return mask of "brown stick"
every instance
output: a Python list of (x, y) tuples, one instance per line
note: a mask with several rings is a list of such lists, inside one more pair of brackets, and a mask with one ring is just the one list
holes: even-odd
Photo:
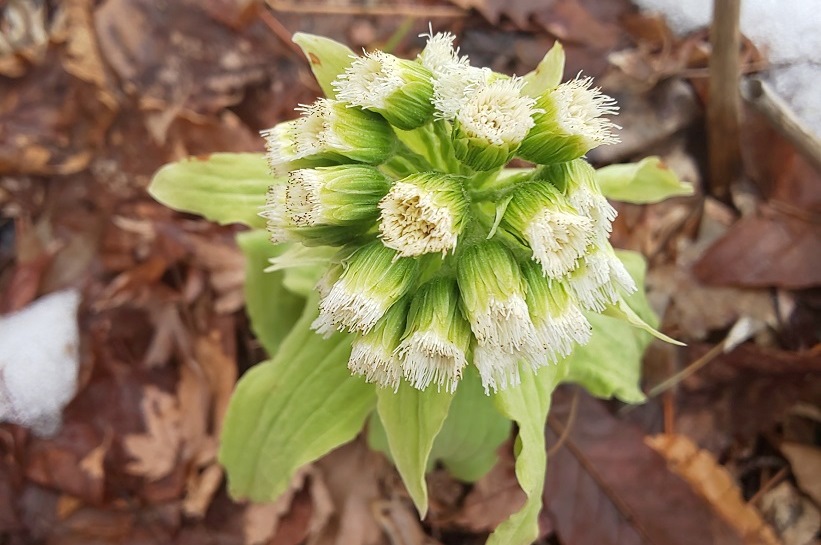
[(709, 65), (709, 100), (707, 114), (707, 125), (709, 152), (710, 182), (711, 193), (720, 200), (728, 201), (730, 196), (730, 186), (739, 176), (741, 172), (740, 129), (740, 98), (738, 87), (740, 72), (740, 38), (739, 21), (741, 0), (714, 0), (713, 20), (710, 35), (712, 47)]
[(756, 78), (750, 77), (743, 80), (741, 84), (741, 93), (747, 103), (766, 117), (774, 127), (794, 145), (817, 170), (821, 173), (821, 140), (808, 128), (802, 122), (785, 102), (764, 82)]

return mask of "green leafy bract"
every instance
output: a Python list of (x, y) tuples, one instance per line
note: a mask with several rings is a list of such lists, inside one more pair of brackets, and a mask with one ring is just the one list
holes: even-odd
[(267, 231), (255, 230), (238, 234), (237, 241), (246, 258), (244, 293), (247, 312), (253, 332), (270, 356), (274, 356), (282, 342), (300, 315), (305, 304), (305, 299), (285, 287), (283, 283), (285, 275), (283, 271), (264, 272), (270, 258), (280, 255), (287, 247), (283, 245), (271, 245)]
[(304, 33), (295, 33), (292, 40), (301, 48), (308, 60), (311, 68), (325, 96), (329, 98), (335, 98), (335, 91), (331, 83), (352, 64), (356, 54), (348, 47), (334, 40), (325, 37)]
[(282, 344), (274, 359), (257, 365), (242, 377), (231, 400), (224, 423), (219, 458), (227, 472), (230, 494), (237, 498), (248, 498), (254, 501), (272, 501), (285, 491), (298, 468), (319, 458), (334, 448), (349, 441), (357, 435), (376, 402), (374, 387), (351, 375), (346, 365), (351, 349), (351, 335), (337, 334), (324, 341), (309, 328), (317, 313), (317, 300), (314, 296), (307, 301), (304, 313)]
[(425, 516), (428, 506), (428, 496), (425, 475), (434, 441), (443, 424), (454, 396), (445, 392), (438, 392), (432, 387), (422, 391), (415, 389), (404, 380), (396, 393), (386, 388), (377, 388), (377, 411), (387, 439), (391, 457), (405, 484), (421, 516)]
[(498, 526), (487, 541), (487, 545), (530, 545), (538, 536), (538, 516), (542, 506), (542, 497), (547, 461), (544, 431), (552, 393), (564, 374), (566, 367), (562, 364), (543, 368), (535, 375), (528, 369), (521, 369), (521, 385), (501, 391), (494, 395), (494, 401), (502, 414), (517, 423), (519, 430), (516, 443), (516, 461), (515, 468), (517, 479), (528, 499), (520, 510)]
[(561, 82), (565, 65), (565, 55), (562, 45), (557, 41), (540, 62), (535, 69), (524, 76), (525, 84), (523, 91), (529, 96), (537, 98), (546, 92), (558, 86)]
[(264, 155), (255, 153), (216, 153), (203, 158), (192, 157), (163, 166), (154, 176), (148, 190), (155, 199), (172, 209), (201, 215), (208, 219), (222, 224), (239, 223), (254, 227), (264, 227), (265, 221), (257, 215), (265, 202), (267, 188), (274, 182)]
[(688, 196), (694, 194), (694, 189), (692, 185), (683, 181), (656, 156), (652, 156), (635, 163), (612, 165), (598, 169), (596, 173), (596, 178), (604, 195), (611, 199), (638, 204), (653, 203), (677, 196)]

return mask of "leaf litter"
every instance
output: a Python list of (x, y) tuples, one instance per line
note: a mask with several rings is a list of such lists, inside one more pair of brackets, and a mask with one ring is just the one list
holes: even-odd
[[(52, 438), (35, 437), (25, 427), (0, 425), (0, 535), (14, 543), (45, 539), (50, 543), (169, 543), (397, 545), (478, 543), (524, 499), (512, 471), (512, 444), (503, 445), (496, 467), (475, 485), (458, 482), (439, 470), (431, 480), (431, 514), (422, 524), (389, 464), (357, 440), (304, 470), (276, 504), (234, 504), (227, 496), (215, 449), (227, 400), (239, 374), (264, 356), (241, 311), (245, 261), (233, 241), (236, 230), (171, 212), (152, 202), (143, 191), (151, 174), (164, 163), (191, 154), (262, 150), (255, 132), (294, 114), (282, 105), (308, 101), (317, 90), (306, 68), (267, 22), (260, 4), (244, 2), (177, 2), (160, 8), (140, 0), (12, 2), (1, 9), (0, 34), (15, 37), (0, 59), (0, 299), (4, 313), (21, 309), (51, 292), (74, 288), (82, 294), (77, 394), (62, 413), (63, 424)], [(582, 394), (572, 420), (569, 393), (558, 392), (546, 432), (550, 456), (540, 543), (580, 544), (709, 542), (746, 543), (751, 527), (786, 544), (805, 543), (817, 529), (817, 420), (795, 417), (796, 410), (818, 404), (817, 270), (817, 175), (763, 120), (750, 117), (743, 144), (753, 197), (731, 208), (703, 195), (704, 151), (699, 139), (707, 40), (703, 32), (677, 38), (658, 17), (638, 15), (627, 2), (453, 0), (465, 11), (459, 20), (435, 23), (436, 29), (466, 29), (462, 50), (496, 69), (521, 74), (531, 69), (555, 38), (563, 40), (568, 56), (567, 77), (583, 70), (599, 77), (622, 104), (623, 144), (591, 158), (600, 164), (626, 161), (654, 153), (699, 189), (698, 195), (652, 205), (622, 205), (613, 236), (619, 247), (638, 249), (650, 256), (649, 299), (663, 318), (663, 330), (691, 344), (688, 348), (650, 351), (646, 361), (646, 390), (700, 358), (742, 318), (765, 325), (754, 336), (627, 417)], [(396, 34), (401, 18), (268, 12), (289, 32), (307, 30), (347, 41), (343, 28), (356, 29), (358, 42), (394, 40), (400, 52), (412, 55), (420, 45), (412, 36), (426, 29), (427, 21), (417, 20), (409, 34)], [(675, 432), (655, 439), (686, 446), (685, 462), (655, 453), (645, 442), (662, 431)], [(747, 70), (762, 58), (748, 42), (742, 53)], [(708, 492), (717, 489), (734, 498), (731, 510)]]

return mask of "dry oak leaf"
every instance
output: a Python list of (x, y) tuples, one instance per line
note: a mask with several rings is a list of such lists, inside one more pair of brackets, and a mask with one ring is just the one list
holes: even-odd
[(144, 396), (141, 404), (147, 433), (127, 435), (123, 440), (125, 451), (135, 459), (126, 466), (126, 471), (134, 475), (143, 476), (150, 481), (156, 481), (171, 473), (177, 462), (181, 444), (180, 413), (176, 398), (154, 386), (149, 385), (144, 388)]
[(763, 519), (757, 509), (745, 501), (737, 484), (727, 470), (720, 466), (715, 458), (708, 451), (699, 449), (690, 439), (682, 435), (661, 434), (656, 436), (648, 436), (644, 441), (651, 447), (667, 459), (669, 467), (688, 482), (700, 496), (706, 499), (719, 515), (740, 533), (745, 543), (754, 544), (781, 545), (779, 539)]
[(783, 455), (789, 460), (791, 468), (799, 487), (814, 500), (817, 506), (821, 507), (821, 448), (814, 446), (791, 442), (785, 442), (780, 445), (780, 449)]

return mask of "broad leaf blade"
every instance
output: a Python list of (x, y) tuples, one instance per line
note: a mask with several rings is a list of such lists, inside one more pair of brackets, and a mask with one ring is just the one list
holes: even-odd
[(308, 60), (315, 77), (326, 97), (335, 98), (332, 82), (351, 65), (356, 55), (350, 48), (334, 40), (325, 37), (304, 33), (296, 33), (293, 37), (293, 41), (302, 49)]
[(565, 56), (563, 48), (560, 42), (556, 41), (553, 46), (547, 53), (534, 70), (524, 76), (525, 85), (523, 91), (526, 95), (537, 98), (560, 84), (562, 79), (565, 65)]
[(523, 369), (521, 385), (501, 391), (494, 396), (494, 401), (502, 414), (516, 422), (519, 429), (517, 440), (516, 475), (520, 485), (528, 498), (521, 510), (498, 526), (488, 539), (487, 545), (530, 545), (538, 536), (538, 516), (542, 506), (542, 497), (547, 461), (544, 431), (552, 393), (564, 372), (563, 365), (542, 368), (538, 374), (534, 374), (528, 369)]
[(148, 190), (155, 199), (167, 206), (176, 210), (202, 215), (207, 219), (223, 224), (240, 223), (253, 227), (264, 227), (265, 223), (258, 215), (260, 209), (265, 203), (267, 189), (274, 181), (270, 174), (264, 155), (252, 153), (214, 153), (203, 159), (193, 157), (165, 165), (154, 175)]
[(434, 441), (444, 422), (454, 394), (438, 392), (432, 386), (423, 391), (418, 390), (403, 381), (396, 393), (386, 387), (377, 389), (377, 410), (386, 435), (392, 458), (421, 516), (425, 516), (428, 506), (428, 496), (425, 475)]
[(614, 200), (640, 204), (659, 202), (668, 198), (678, 196), (688, 196), (694, 194), (694, 189), (692, 185), (683, 181), (656, 156), (652, 156), (635, 163), (612, 165), (598, 169), (596, 173), (596, 178), (605, 196)]
[(274, 359), (255, 366), (242, 377), (232, 398), (226, 415), (219, 456), (228, 473), (229, 491), (235, 498), (248, 498), (254, 501), (272, 501), (285, 491), (295, 471), (356, 436), (377, 401), (373, 386), (349, 374), (346, 364), (351, 348), (351, 336), (338, 333), (326, 341), (310, 330), (310, 325), (317, 314), (315, 297), (307, 301), (303, 315), (283, 343)]
[(511, 421), (503, 416), (495, 407), (492, 398), (484, 394), (478, 373), (472, 365), (467, 369), (454, 397), (444, 424), (434, 443), (430, 459), (442, 462), (453, 477), (464, 481), (473, 482), (481, 478), (491, 469), (498, 459), (497, 449), (509, 437), (511, 429)]
[(269, 355), (273, 357), (277, 352), (282, 341), (291, 329), (300, 315), (305, 304), (305, 298), (300, 296), (285, 288), (283, 282), (285, 275), (284, 271), (264, 272), (269, 263), (269, 259), (283, 253), (288, 246), (272, 244), (265, 230), (254, 230), (238, 234), (237, 241), (246, 258), (245, 291), (246, 311), (249, 317), (252, 330)]

